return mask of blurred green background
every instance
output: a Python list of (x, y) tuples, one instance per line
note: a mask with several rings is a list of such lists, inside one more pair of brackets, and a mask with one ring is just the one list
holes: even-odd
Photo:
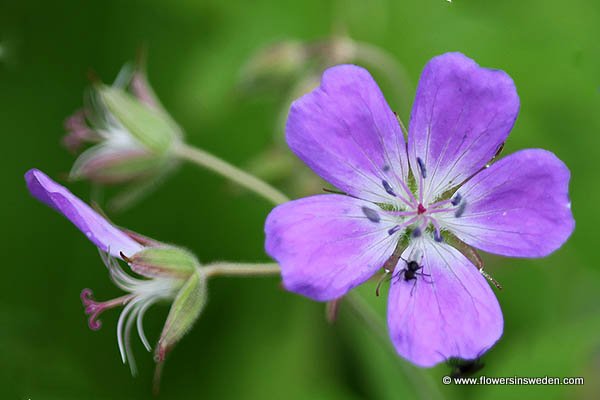
[[(543, 147), (556, 153), (572, 170), (571, 194), (577, 229), (567, 244), (547, 259), (523, 260), (486, 257), (487, 268), (506, 288), (498, 294), (505, 316), (505, 336), (484, 358), (486, 376), (585, 376), (585, 386), (443, 386), (440, 378), (450, 370), (445, 364), (426, 371), (414, 368), (390, 352), (363, 323), (342, 307), (339, 322), (330, 326), (324, 319), (323, 305), (282, 291), (277, 278), (219, 279), (210, 282), (209, 303), (200, 321), (175, 349), (166, 363), (160, 399), (366, 399), (459, 398), (596, 399), (600, 394), (600, 273), (597, 260), (599, 213), (598, 163), (600, 155), (600, 3), (596, 0), (549, 1), (427, 0), (251, 1), (18, 1), (0, 0), (0, 117), (3, 141), (0, 172), (3, 184), (1, 215), (2, 268), (0, 298), (0, 399), (151, 399), (153, 360), (137, 340), (133, 340), (140, 372), (135, 379), (121, 363), (115, 338), (117, 311), (105, 314), (101, 331), (89, 331), (79, 299), (81, 288), (92, 287), (100, 300), (120, 293), (111, 283), (94, 247), (66, 220), (29, 197), (21, 175), (34, 166), (61, 180), (75, 158), (60, 146), (63, 119), (81, 105), (89, 69), (110, 83), (124, 62), (133, 59), (140, 46), (147, 46), (149, 79), (168, 110), (186, 131), (188, 141), (243, 166), (276, 141), (277, 119), (287, 100), (281, 89), (242, 93), (237, 85), (242, 65), (261, 47), (283, 39), (316, 40), (328, 37), (334, 29), (344, 29), (353, 38), (379, 46), (393, 55), (406, 71), (406, 101), (393, 94), (389, 81), (381, 80), (390, 105), (406, 120), (420, 71), (430, 57), (448, 51), (461, 51), (485, 66), (503, 69), (515, 80), (521, 99), (521, 114), (505, 148), (505, 154), (527, 147)], [(251, 194), (236, 191), (219, 177), (186, 164), (152, 194), (132, 209), (112, 216), (117, 223), (156, 238), (191, 248), (204, 263), (217, 260), (264, 261), (263, 222), (271, 206)], [(168, 308), (156, 305), (145, 317), (148, 337), (157, 338)], [(361, 292), (383, 319), (386, 297), (376, 298), (370, 283)], [(89, 199), (90, 185), (81, 183), (68, 186), (84, 199)]]

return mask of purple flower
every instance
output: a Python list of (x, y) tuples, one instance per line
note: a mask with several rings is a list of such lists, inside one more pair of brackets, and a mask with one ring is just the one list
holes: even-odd
[(420, 366), (432, 366), (448, 358), (475, 359), (492, 346), (502, 335), (503, 319), (497, 299), (477, 267), (460, 251), (448, 243), (457, 239), (469, 245), (494, 254), (518, 257), (543, 257), (558, 249), (569, 237), (574, 227), (568, 194), (569, 170), (553, 153), (539, 149), (522, 150), (489, 165), (505, 141), (518, 115), (519, 101), (513, 81), (504, 71), (481, 68), (472, 60), (459, 53), (449, 53), (431, 59), (422, 73), (411, 115), (407, 144), (397, 119), (370, 74), (360, 67), (349, 65), (333, 67), (324, 73), (320, 87), (293, 103), (288, 117), (286, 133), (289, 147), (320, 176), (348, 195), (317, 195), (289, 202), (273, 209), (266, 222), (266, 251), (281, 264), (284, 284), (287, 289), (319, 301), (336, 299), (370, 278), (383, 267), (394, 269), (388, 301), (388, 323), (391, 339), (399, 354)]
[[(103, 261), (109, 271), (111, 280), (127, 294), (117, 298), (102, 302), (95, 301), (91, 289), (84, 289), (81, 293), (81, 299), (88, 317), (89, 329), (97, 330), (101, 327), (100, 314), (109, 309), (124, 306), (117, 325), (118, 346), (124, 363), (128, 361), (134, 375), (136, 368), (130, 345), (130, 334), (135, 323), (140, 338), (148, 352), (152, 348), (143, 330), (143, 318), (145, 313), (153, 304), (163, 301), (173, 301), (172, 306), (156, 350), (157, 360), (163, 360), (167, 352), (191, 326), (198, 316), (204, 304), (205, 296), (205, 280), (195, 257), (184, 250), (163, 244), (134, 233), (125, 231), (116, 227), (65, 188), (55, 182), (42, 172), (33, 168), (26, 173), (25, 178), (29, 190), (33, 196), (65, 216), (99, 249)], [(118, 261), (125, 261), (132, 271), (143, 278), (133, 276), (124, 271)]]

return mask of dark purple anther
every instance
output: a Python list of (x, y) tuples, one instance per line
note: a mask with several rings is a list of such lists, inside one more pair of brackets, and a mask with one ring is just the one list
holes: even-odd
[(455, 206), (459, 204), (461, 202), (462, 198), (463, 197), (459, 194), (461, 193), (456, 193), (454, 197), (451, 201), (451, 204)]
[(466, 202), (462, 201), (464, 202), (460, 203), (460, 204), (455, 212), (455, 216), (456, 218), (460, 218), (463, 214), (465, 210), (466, 206)]
[(397, 232), (401, 229), (401, 226), (399, 225), (397, 225), (392, 228), (388, 230), (388, 234), (391, 235), (392, 235)]
[(380, 222), (380, 217), (378, 213), (373, 209), (364, 206), (363, 205), (362, 210), (364, 214), (371, 222), (378, 223)]
[(427, 175), (426, 167), (425, 166), (423, 160), (419, 157), (417, 157), (417, 162), (419, 169), (421, 175), (423, 179), (425, 179)]
[(396, 195), (394, 191), (387, 181), (386, 180), (382, 180), (382, 184), (385, 191), (389, 194), (395, 197), (396, 197)]

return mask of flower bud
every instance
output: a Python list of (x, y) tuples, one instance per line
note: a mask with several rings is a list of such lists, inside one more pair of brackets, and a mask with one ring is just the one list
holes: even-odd
[(72, 151), (79, 151), (86, 142), (93, 145), (78, 157), (70, 173), (71, 179), (85, 179), (105, 185), (120, 184), (128, 184), (128, 188), (111, 201), (110, 208), (124, 208), (152, 189), (160, 179), (170, 172), (179, 163), (172, 150), (181, 142), (183, 135), (179, 127), (161, 105), (149, 84), (143, 71), (125, 65), (113, 85), (95, 84), (86, 99), (86, 107), (68, 118), (65, 124), (68, 134), (62, 139), (65, 146)]

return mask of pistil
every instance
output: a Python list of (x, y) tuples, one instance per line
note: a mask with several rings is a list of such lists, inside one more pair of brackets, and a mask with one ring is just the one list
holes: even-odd
[(126, 304), (134, 297), (132, 294), (126, 295), (103, 302), (98, 302), (93, 299), (93, 291), (88, 288), (82, 290), (80, 297), (85, 308), (85, 314), (89, 315), (88, 321), (88, 325), (91, 330), (98, 330), (101, 328), (102, 324), (98, 317), (99, 317), (101, 313), (109, 309), (115, 308)]

